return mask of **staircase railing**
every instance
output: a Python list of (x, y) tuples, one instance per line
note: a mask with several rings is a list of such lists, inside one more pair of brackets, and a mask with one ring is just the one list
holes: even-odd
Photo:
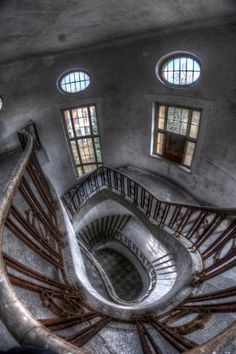
[[(0, 239), (1, 245), (0, 250), (0, 318), (9, 331), (20, 344), (30, 344), (35, 346), (44, 347), (59, 353), (85, 353), (69, 343), (56, 336), (39, 321), (35, 319), (25, 307), (19, 299), (12, 286), (20, 287), (38, 293), (42, 296), (42, 301), (48, 301), (48, 307), (52, 303), (53, 297), (63, 299), (67, 293), (75, 293), (67, 282), (64, 271), (61, 250), (63, 243), (64, 236), (58, 228), (55, 208), (56, 204), (48, 183), (38, 163), (34, 150), (33, 138), (28, 134), (21, 137), (25, 142), (25, 149), (18, 163), (13, 170), (4, 192), (0, 197)], [(37, 254), (52, 264), (60, 275), (62, 281), (56, 281), (36, 271), (10, 256), (3, 251), (3, 242), (4, 232), (6, 229)], [(30, 215), (26, 216), (14, 204), (16, 193), (21, 193), (27, 202), (29, 207), (28, 211), (41, 225), (44, 229), (44, 232), (31, 222)], [(29, 178), (37, 189), (38, 199), (29, 183)], [(54, 248), (52, 243), (46, 241), (45, 229), (54, 243)], [(74, 297), (76, 300), (76, 293)]]
[[(154, 224), (159, 227), (163, 227), (176, 237), (182, 236), (192, 243), (191, 251), (199, 251), (204, 261), (211, 259), (213, 264), (205, 268), (203, 273), (199, 275), (200, 279), (209, 279), (214, 276), (234, 267), (236, 263), (235, 257), (236, 253), (235, 235), (236, 231), (236, 209), (222, 209), (161, 201), (154, 196), (145, 188), (130, 178), (118, 171), (109, 167), (102, 166), (92, 173), (80, 184), (70, 192), (64, 195), (63, 199), (68, 212), (73, 220), (75, 213), (78, 213), (82, 205), (95, 193), (100, 190), (105, 189), (109, 190), (132, 203), (138, 209)], [(233, 243), (227, 253), (222, 252), (226, 244)]]
[[(219, 208), (161, 201), (141, 185), (119, 171), (106, 166), (101, 166), (70, 191), (63, 196), (64, 203), (72, 221), (84, 203), (94, 194), (104, 189), (111, 191), (123, 199), (127, 200), (136, 208), (143, 213), (151, 223), (166, 230), (174, 237), (187, 239), (191, 244), (189, 252), (199, 252), (203, 260), (204, 268), (195, 278), (193, 285), (198, 287), (202, 284), (235, 268), (236, 264), (236, 209), (228, 208)], [(236, 294), (236, 284), (230, 284), (233, 286), (216, 291), (188, 298), (174, 310), (161, 316), (146, 322), (162, 334), (177, 350), (184, 351), (193, 349), (197, 344), (180, 335), (189, 334), (206, 324), (213, 313), (231, 313), (236, 312), (236, 300), (230, 301)], [(144, 353), (149, 353), (152, 349), (159, 353), (160, 351), (144, 322), (139, 321), (136, 325)], [(197, 315), (194, 320), (188, 321), (187, 325), (168, 327), (181, 319), (191, 315)], [(231, 326), (236, 329), (236, 324), (229, 326), (229, 332), (224, 331), (220, 338), (227, 338), (230, 332), (233, 339)], [(212, 338), (209, 348), (220, 343), (216, 337), (215, 342)], [(208, 348), (206, 343), (203, 348)]]
[[(85, 344), (115, 319), (92, 310), (86, 302), (79, 289), (68, 283), (64, 269), (63, 252), (65, 237), (58, 225), (57, 204), (50, 186), (39, 165), (33, 146), (33, 139), (28, 135), (24, 135), (25, 149), (19, 162), (13, 171), (0, 201), (0, 238), (1, 242), (0, 263), (0, 314), (3, 322), (15, 338), (22, 344), (32, 344), (45, 347), (59, 353), (82, 353), (80, 347)], [(65, 197), (68, 211), (72, 219), (87, 199), (102, 189), (107, 189), (126, 199), (142, 212), (154, 225), (165, 228), (175, 237), (183, 237), (192, 242), (190, 251), (194, 252), (199, 251), (204, 262), (204, 269), (195, 280), (195, 285), (198, 286), (235, 268), (235, 254), (236, 214), (235, 209), (220, 209), (165, 202), (158, 200), (146, 189), (128, 177), (113, 169), (103, 166), (87, 177), (85, 181)], [(191, 295), (174, 309), (159, 316), (155, 314), (145, 317), (129, 320), (137, 330), (144, 353), (163, 353), (153, 335), (153, 329), (163, 337), (179, 352), (188, 351), (195, 353), (203, 348), (205, 353), (211, 353), (214, 349), (218, 354), (235, 338), (236, 324), (230, 326), (215, 338), (199, 347), (197, 343), (189, 339), (188, 335), (203, 327), (209, 320), (213, 314), (236, 312), (236, 303), (232, 299), (236, 294), (236, 287), (232, 285), (221, 290)], [(3, 250), (3, 237), (15, 237), (39, 257), (52, 265), (59, 275), (57, 279), (51, 278), (16, 259)], [(35, 319), (20, 301), (13, 287), (20, 288), (39, 294), (43, 306), (52, 312), (54, 317), (39, 319)], [(60, 338), (52, 332), (63, 329), (67, 329), (79, 324), (87, 325), (73, 334)], [(20, 194), (27, 206), (23, 211), (16, 202), (17, 194)], [(184, 320), (184, 324), (178, 324), (178, 320)]]
[(140, 303), (147, 297), (151, 294), (156, 284), (157, 278), (155, 269), (150, 261), (146, 257), (143, 253), (127, 236), (120, 231), (116, 229), (112, 228), (103, 233), (96, 235), (96, 239), (90, 240), (96, 244), (96, 241), (99, 242), (99, 239), (104, 241), (115, 240), (119, 242), (129, 249), (129, 250), (141, 264), (143, 269), (146, 273), (148, 277), (148, 287), (145, 291), (143, 295), (134, 300), (127, 301), (120, 299), (113, 287), (104, 269), (92, 254), (85, 243), (78, 236), (78, 242), (86, 255), (92, 261), (94, 265), (97, 269), (100, 274), (101, 278), (104, 282), (105, 286), (110, 297), (116, 302), (123, 305), (129, 305)]

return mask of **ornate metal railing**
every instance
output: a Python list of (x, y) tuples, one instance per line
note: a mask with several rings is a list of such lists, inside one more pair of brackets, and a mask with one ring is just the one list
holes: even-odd
[[(151, 223), (166, 230), (175, 238), (185, 238), (190, 242), (189, 252), (200, 252), (204, 266), (202, 271), (194, 278), (193, 286), (199, 287), (206, 282), (222, 275), (236, 267), (236, 209), (222, 209), (161, 201), (145, 188), (119, 171), (106, 166), (102, 166), (92, 173), (80, 184), (64, 195), (63, 199), (72, 221), (84, 203), (94, 194), (104, 189), (111, 191), (121, 198), (131, 202), (133, 206), (143, 213)], [(150, 325), (158, 331), (180, 352), (192, 349), (198, 344), (188, 340), (186, 336), (204, 326), (214, 313), (232, 313), (236, 311), (236, 303), (233, 297), (236, 293), (236, 286), (231, 279), (230, 286), (214, 292), (209, 292), (199, 295), (191, 295), (173, 310), (165, 314), (143, 321), (138, 320), (136, 325), (140, 338), (144, 353), (150, 353), (152, 349), (158, 353), (161, 351), (146, 325)], [(181, 320), (186, 323), (183, 325), (173, 325)], [(186, 322), (189, 315), (195, 318)], [(231, 330), (225, 332), (225, 339)], [(215, 343), (219, 343), (216, 338)]]
[[(0, 201), (0, 238), (1, 242), (0, 263), (0, 318), (20, 344), (31, 344), (43, 346), (59, 353), (78, 353), (83, 352), (79, 349), (109, 324), (116, 319), (93, 310), (87, 304), (79, 289), (68, 283), (63, 263), (63, 249), (66, 237), (59, 226), (57, 209), (58, 205), (49, 183), (39, 165), (30, 135), (25, 135), (21, 138), (25, 143), (25, 149), (19, 162), (15, 167)], [(166, 228), (175, 237), (183, 237), (192, 242), (190, 252), (200, 251), (204, 263), (204, 269), (195, 280), (195, 285), (198, 286), (231, 270), (235, 265), (235, 235), (236, 227), (235, 210), (207, 208), (160, 201), (144, 188), (118, 171), (105, 167), (101, 167), (86, 178), (87, 179), (64, 198), (68, 201), (67, 209), (72, 218), (92, 195), (105, 188), (126, 199), (146, 215), (153, 224)], [(232, 299), (236, 294), (236, 287), (231, 284), (229, 288), (192, 295), (186, 299), (174, 309), (161, 315), (154, 314), (144, 317), (136, 317), (129, 321), (137, 331), (144, 353), (164, 353), (153, 334), (155, 330), (173, 347), (180, 352), (192, 350), (193, 354), (200, 350), (197, 343), (190, 339), (189, 335), (207, 324), (212, 315), (220, 313), (228, 314), (236, 311), (236, 304)], [(41, 300), (41, 306), (51, 312), (48, 318), (34, 318), (21, 302), (17, 294), (20, 288), (38, 295)], [(207, 354), (213, 350), (220, 354), (224, 347), (234, 339), (236, 324), (230, 326), (216, 338), (201, 346)], [(20, 258), (29, 251), (48, 266), (44, 269), (52, 268), (56, 276), (50, 276), (34, 266), (34, 258), (27, 263)], [(83, 328), (61, 338), (52, 333), (64, 329), (68, 329), (83, 324)], [(12, 244), (13, 240), (18, 240), (16, 246), (21, 245), (22, 254), (13, 251), (18, 249)]]
[(109, 295), (114, 301), (123, 305), (129, 305), (140, 303), (147, 297), (148, 297), (153, 290), (156, 284), (157, 279), (155, 269), (150, 261), (146, 257), (143, 253), (129, 238), (117, 229), (110, 229), (103, 233), (99, 234), (99, 231), (96, 235), (96, 239), (89, 238), (90, 235), (88, 233), (87, 237), (89, 241), (89, 244), (94, 243), (94, 246), (100, 239), (104, 242), (111, 240), (115, 240), (126, 246), (133, 255), (135, 256), (142, 266), (148, 277), (148, 288), (146, 289), (144, 294), (135, 300), (130, 301), (126, 301), (119, 298), (114, 289), (105, 271), (98, 261), (93, 256), (85, 243), (83, 242), (86, 238), (81, 239), (78, 235), (78, 241), (80, 245), (84, 251), (87, 257), (89, 257), (100, 274), (101, 278), (104, 282), (106, 288)]
[[(156, 226), (164, 228), (177, 238), (181, 236), (191, 242), (191, 247), (190, 252), (199, 251), (201, 254), (206, 266), (201, 274), (197, 274), (199, 278), (196, 282), (209, 279), (236, 266), (236, 245), (235, 241), (236, 229), (236, 209), (222, 209), (161, 201), (156, 198), (145, 188), (130, 178), (118, 171), (108, 167), (102, 166), (88, 176), (84, 182), (63, 197), (65, 205), (72, 219), (86, 201), (96, 192), (103, 189), (107, 189), (132, 203), (138, 209)], [(232, 244), (226, 252), (223, 252), (226, 245)]]
[[(82, 351), (55, 335), (44, 326), (44, 320), (36, 320), (25, 307), (17, 296), (17, 288), (25, 289), (39, 295), (42, 301), (42, 305), (48, 308), (59, 317), (77, 314), (81, 306), (80, 295), (67, 281), (64, 270), (62, 252), (64, 241), (64, 236), (57, 226), (57, 204), (50, 187), (41, 169), (34, 151), (33, 138), (28, 134), (21, 137), (25, 143), (25, 149), (18, 163), (14, 168), (4, 192), (0, 197), (0, 239), (1, 243), (0, 262), (0, 319), (20, 344), (29, 344), (43, 346), (59, 353), (78, 353)], [(25, 249), (26, 254), (29, 249), (40, 259), (47, 262), (48, 267), (52, 266), (57, 272), (57, 279), (51, 278), (46, 274), (41, 273), (32, 266), (34, 259), (30, 260), (29, 264), (16, 257), (14, 253), (15, 249), (13, 239), (17, 239)], [(67, 310), (64, 309), (63, 302), (67, 303)], [(59, 298), (62, 304), (56, 303)], [(3, 249), (6, 244), (7, 251)]]

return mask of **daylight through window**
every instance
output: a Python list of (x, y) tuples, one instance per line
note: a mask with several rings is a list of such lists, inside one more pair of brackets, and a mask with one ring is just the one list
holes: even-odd
[(201, 110), (187, 107), (164, 105), (156, 103), (155, 108), (155, 121), (153, 154), (161, 155), (167, 159), (190, 168), (192, 163), (194, 153), (196, 145), (201, 115)]
[(82, 71), (74, 71), (76, 70), (65, 73), (61, 76), (58, 81), (58, 86), (60, 90), (64, 93), (76, 93), (85, 90), (90, 84), (90, 77), (86, 72)]
[(102, 160), (100, 140), (97, 120), (96, 105), (87, 105), (69, 109), (63, 110), (63, 118), (69, 142), (70, 149), (73, 160), (76, 170), (77, 175), (80, 176), (102, 165)]
[(200, 76), (201, 72), (201, 68), (200, 63), (196, 58), (190, 55), (182, 53), (178, 55), (172, 56), (161, 62), (158, 67), (158, 74), (161, 80), (168, 85), (173, 86), (187, 86), (192, 84), (197, 81)]

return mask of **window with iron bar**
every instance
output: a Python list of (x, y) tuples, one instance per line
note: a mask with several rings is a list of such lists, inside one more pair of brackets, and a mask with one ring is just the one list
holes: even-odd
[(102, 155), (101, 148), (99, 131), (97, 119), (97, 113), (95, 104), (90, 104), (62, 110), (63, 117), (63, 121), (65, 129), (69, 147), (75, 170), (78, 177), (84, 174), (93, 170), (102, 165)]

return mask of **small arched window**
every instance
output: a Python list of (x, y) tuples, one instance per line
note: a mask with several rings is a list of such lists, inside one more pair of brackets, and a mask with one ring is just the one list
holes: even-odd
[(2, 109), (3, 105), (3, 100), (1, 96), (0, 97), (0, 111)]
[(73, 93), (77, 93), (86, 89), (87, 89), (90, 84), (90, 77), (88, 73), (84, 71), (78, 70), (71, 70), (61, 75), (58, 80), (58, 86), (59, 90), (63, 93), (69, 93), (69, 94)]
[(191, 54), (186, 53), (177, 53), (173, 55), (166, 56), (159, 61), (157, 65), (156, 72), (158, 78), (165, 84), (172, 87), (185, 87), (191, 85), (196, 82), (199, 78), (201, 73), (201, 66), (200, 62), (196, 57)]

